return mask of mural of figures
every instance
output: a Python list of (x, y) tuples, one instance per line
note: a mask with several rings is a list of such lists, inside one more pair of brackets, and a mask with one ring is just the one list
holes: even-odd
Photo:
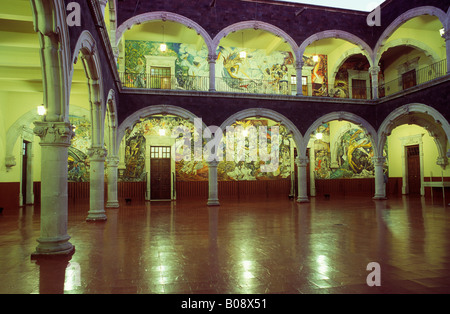
[(75, 128), (75, 134), (71, 141), (71, 145), (68, 150), (68, 180), (78, 182), (89, 182), (89, 159), (87, 155), (87, 151), (91, 146), (91, 123), (86, 118), (72, 115), (69, 116), (70, 122)]
[[(145, 135), (159, 136), (159, 129), (165, 129), (167, 134), (172, 134), (173, 130), (181, 126), (188, 130), (191, 135), (190, 143), (184, 143), (190, 146), (190, 158), (185, 158), (182, 145), (177, 145), (174, 152), (176, 159), (175, 165), (177, 181), (208, 181), (208, 166), (206, 161), (194, 157), (194, 138), (198, 137), (193, 123), (180, 117), (170, 116), (151, 116), (136, 123), (132, 130), (128, 130), (126, 134), (125, 162), (126, 168), (121, 180), (126, 181), (145, 181), (145, 174), (145, 154)], [(278, 146), (272, 146), (273, 134), (267, 120), (246, 120), (237, 122), (234, 126), (241, 126), (246, 129), (250, 127), (267, 126), (267, 151), (259, 150), (258, 155), (269, 161), (263, 161), (259, 158), (255, 160), (248, 160), (250, 150), (254, 148), (247, 137), (239, 136), (235, 137), (235, 146), (243, 149), (244, 160), (240, 161), (236, 159), (226, 160), (226, 136), (222, 142), (224, 160), (218, 163), (218, 179), (222, 181), (253, 180), (272, 180), (290, 177), (290, 140), (291, 136), (283, 125), (279, 126)], [(271, 162), (269, 156), (273, 149), (279, 150), (279, 167), (273, 172), (261, 172), (261, 166)], [(202, 139), (203, 148), (209, 139)], [(182, 140), (183, 134), (179, 133), (177, 140)]]
[(348, 70), (363, 71), (368, 72), (370, 65), (365, 57), (350, 57), (345, 61), (339, 69), (335, 79), (334, 87), (332, 91), (330, 91), (330, 96), (338, 98), (348, 98), (350, 94), (349, 91), (349, 85)]
[[(257, 49), (245, 49), (247, 56), (244, 58), (240, 56), (241, 48), (219, 46), (217, 51), (216, 74), (220, 77), (216, 78), (216, 90), (245, 93), (292, 94), (291, 77), (296, 76), (295, 61), (292, 52), (286, 51), (275, 51), (268, 55), (265, 50)], [(174, 67), (175, 73), (169, 73), (175, 80), (170, 89), (189, 90), (207, 90), (209, 77), (208, 51), (205, 47), (199, 50), (195, 46), (178, 43), (166, 43), (168, 49), (164, 52), (159, 50), (160, 42), (129, 40), (125, 41), (125, 67), (124, 82), (125, 86), (138, 88), (154, 86), (146, 80), (150, 79), (149, 73), (143, 74), (148, 71), (144, 56), (159, 56), (174, 57), (175, 62)], [(313, 96), (327, 96), (328, 92), (327, 69), (327, 55), (319, 55), (319, 60), (315, 63), (311, 56), (303, 56), (305, 64), (312, 67), (312, 82), (307, 82), (313, 86)]]
[[(331, 130), (334, 132), (333, 140), (336, 143), (331, 143), (330, 134), (330, 129), (334, 124), (328, 123), (320, 126), (316, 133), (322, 133), (323, 137), (321, 140), (315, 139), (314, 148), (315, 146), (315, 178), (320, 179), (359, 178), (370, 178), (374, 177), (374, 168), (372, 158), (374, 155), (371, 139), (364, 130), (356, 125), (348, 123), (336, 129)], [(330, 150), (335, 149), (334, 155)]]

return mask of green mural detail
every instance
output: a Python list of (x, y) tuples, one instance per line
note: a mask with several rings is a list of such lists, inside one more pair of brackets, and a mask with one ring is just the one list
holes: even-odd
[(69, 116), (70, 122), (75, 127), (75, 134), (71, 141), (71, 145), (68, 150), (68, 181), (83, 182), (89, 182), (89, 159), (87, 155), (87, 151), (91, 146), (91, 123), (85, 117)]

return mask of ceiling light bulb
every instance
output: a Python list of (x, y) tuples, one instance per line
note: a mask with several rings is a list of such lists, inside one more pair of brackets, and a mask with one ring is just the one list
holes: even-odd
[(439, 30), (440, 33), (441, 38), (444, 34), (445, 32), (445, 30), (446, 29), (442, 28)]
[(42, 116), (46, 114), (46, 109), (44, 105), (41, 105), (37, 107), (37, 111), (39, 116)]
[(241, 59), (247, 58), (246, 57), (246, 52), (245, 51), (241, 51), (240, 54), (239, 53)]
[(248, 136), (248, 131), (246, 130), (243, 131), (243, 136), (246, 137)]
[(321, 133), (317, 133), (316, 135), (316, 139), (321, 140), (323, 138), (323, 134)]
[(160, 51), (165, 52), (167, 49), (167, 45), (163, 43), (160, 45)]
[(318, 55), (314, 55), (313, 57), (313, 61), (316, 62), (320, 61), (319, 60), (319, 56)]
[(159, 131), (159, 135), (161, 136), (165, 136), (165, 130), (164, 129), (160, 129)]

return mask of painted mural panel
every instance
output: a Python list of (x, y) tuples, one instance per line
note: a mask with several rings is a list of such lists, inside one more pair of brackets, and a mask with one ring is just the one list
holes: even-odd
[[(315, 139), (314, 143), (315, 151), (315, 178), (320, 179), (359, 178), (369, 178), (374, 177), (374, 166), (372, 160), (374, 154), (371, 140), (365, 131), (361, 128), (353, 124), (349, 123), (337, 130), (332, 130), (336, 133), (332, 140), (330, 137), (330, 124), (327, 123), (320, 126), (316, 133), (322, 133), (323, 137), (321, 140)], [(385, 148), (384, 153), (386, 157), (387, 148)]]
[[(241, 48), (219, 46), (217, 51), (216, 70), (216, 89), (220, 91), (273, 94), (289, 94), (296, 93), (292, 84), (292, 76), (296, 76), (295, 61), (292, 52), (282, 51), (274, 51), (269, 56), (265, 50), (257, 49), (245, 49), (247, 55), (244, 59), (240, 57)], [(206, 48), (198, 50), (195, 46), (179, 43), (166, 43), (168, 49), (164, 52), (159, 50), (160, 42), (128, 40), (125, 43), (125, 73), (122, 79), (125, 86), (140, 88), (162, 88), (162, 83), (155, 84), (155, 77), (150, 77), (146, 63), (146, 56), (174, 57), (174, 73), (170, 73), (171, 80), (170, 89), (193, 90), (208, 90), (209, 74), (208, 53)], [(319, 55), (319, 60), (314, 62), (311, 56), (303, 56), (304, 64), (312, 67), (311, 83), (314, 96), (326, 96), (328, 92), (327, 71), (327, 55)]]
[(69, 116), (70, 122), (75, 127), (75, 134), (71, 141), (71, 145), (68, 150), (68, 181), (83, 182), (89, 182), (89, 159), (87, 153), (88, 150), (91, 146), (91, 125), (90, 121), (83, 117), (75, 116)]
[[(175, 165), (177, 181), (208, 181), (208, 166), (206, 161), (195, 158), (194, 138), (199, 138), (193, 123), (182, 118), (169, 116), (153, 116), (140, 120), (132, 129), (127, 131), (126, 136), (125, 161), (126, 167), (120, 180), (127, 181), (145, 181), (145, 158), (150, 158), (145, 155), (146, 136), (159, 136), (159, 129), (165, 129), (168, 136), (174, 129), (181, 126), (188, 130), (191, 137), (187, 143), (190, 147), (190, 158), (185, 158), (182, 145), (177, 146), (174, 152), (176, 160)], [(290, 140), (291, 136), (285, 126), (279, 126), (279, 144), (276, 148), (272, 144), (272, 138), (277, 135), (271, 133), (270, 125), (267, 129), (267, 152), (260, 151), (258, 156), (271, 153), (273, 149), (279, 149), (279, 166), (275, 172), (261, 172), (261, 165), (270, 162), (269, 158), (262, 158), (269, 160), (262, 162), (260, 158), (250, 162), (246, 157), (245, 161), (226, 160), (226, 153), (224, 153), (224, 160), (218, 164), (218, 179), (222, 181), (253, 180), (270, 180), (288, 178), (291, 170), (290, 163)], [(241, 126), (245, 128), (263, 126), (268, 126), (268, 120), (245, 120), (237, 122), (234, 126)], [(241, 136), (236, 136), (235, 146), (243, 149), (244, 156), (248, 157), (248, 153), (251, 148), (248, 138)], [(226, 152), (226, 135), (222, 142), (223, 151)], [(202, 139), (202, 148), (206, 143), (209, 139)], [(182, 139), (184, 134), (180, 133), (177, 140)]]

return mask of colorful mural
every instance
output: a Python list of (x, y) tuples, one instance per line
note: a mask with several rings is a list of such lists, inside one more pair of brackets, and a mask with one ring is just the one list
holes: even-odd
[[(371, 141), (363, 129), (355, 125), (350, 123), (341, 129), (332, 131), (339, 133), (333, 137), (337, 141), (332, 148), (336, 150), (335, 154), (331, 154), (330, 135), (330, 125), (327, 123), (320, 126), (316, 133), (322, 133), (323, 137), (321, 140), (315, 139), (315, 177), (318, 179), (358, 178), (369, 178), (374, 177), (374, 168), (372, 158), (374, 155)], [(386, 147), (385, 152), (388, 152)]]
[[(126, 139), (125, 160), (126, 168), (123, 175), (120, 179), (124, 181), (145, 181), (145, 158), (149, 158), (145, 154), (145, 135), (152, 136), (159, 136), (159, 129), (165, 129), (167, 134), (171, 134), (172, 130), (179, 126), (185, 127), (191, 133), (191, 156), (190, 160), (185, 160), (181, 145), (176, 147), (175, 153), (176, 163), (175, 161), (176, 177), (177, 181), (208, 181), (208, 166), (206, 160), (197, 160), (194, 155), (194, 136), (197, 138), (196, 130), (194, 124), (180, 117), (168, 116), (153, 116), (143, 119), (134, 125), (133, 130), (128, 130), (126, 134)], [(226, 160), (226, 155), (224, 152), (224, 160), (219, 163), (218, 168), (218, 179), (222, 181), (239, 180), (270, 180), (290, 177), (290, 142), (289, 140), (291, 136), (285, 127), (281, 125), (279, 128), (279, 168), (274, 172), (261, 172), (261, 165), (271, 161), (264, 162), (259, 159), (252, 161), (238, 161), (238, 162)], [(240, 125), (245, 128), (252, 126), (256, 127), (269, 125), (267, 120), (246, 120), (238, 121), (234, 126)], [(250, 150), (248, 137), (235, 137), (235, 146), (244, 148), (244, 155), (248, 158), (248, 151)], [(276, 149), (276, 147), (272, 147), (272, 135), (270, 125), (267, 129), (267, 150), (264, 154), (270, 154), (272, 149)], [(226, 134), (222, 141), (222, 147), (226, 153)], [(204, 138), (202, 148), (208, 140)], [(182, 138), (184, 134), (180, 133), (178, 139)], [(259, 156), (264, 153), (259, 151)]]
[(88, 150), (91, 146), (91, 125), (90, 121), (83, 117), (75, 116), (69, 116), (70, 122), (75, 127), (75, 134), (71, 141), (71, 145), (68, 150), (68, 181), (83, 182), (89, 182), (89, 159), (87, 153)]
[[(294, 55), (290, 52), (284, 51), (275, 51), (268, 56), (265, 50), (255, 49), (245, 49), (247, 55), (244, 59), (240, 57), (241, 48), (219, 46), (217, 51), (216, 70), (216, 89), (221, 91), (276, 94), (292, 94), (291, 77), (296, 75)], [(145, 56), (157, 56), (174, 57), (175, 62), (174, 69), (175, 73), (170, 73), (176, 83), (171, 85), (170, 89), (193, 90), (207, 90), (209, 77), (208, 52), (206, 48), (198, 50), (195, 46), (178, 43), (166, 43), (168, 49), (164, 52), (159, 50), (160, 42), (129, 40), (125, 42), (125, 73), (124, 82), (126, 86), (140, 88), (153, 86), (153, 82), (147, 82), (151, 78), (145, 75), (146, 71)], [(314, 96), (326, 96), (328, 92), (327, 69), (327, 55), (319, 55), (319, 60), (315, 63), (311, 56), (303, 56), (304, 64), (312, 67), (311, 83)]]
[(334, 88), (333, 93), (329, 96), (340, 98), (348, 98), (350, 94), (349, 91), (349, 85), (348, 70), (363, 71), (368, 72), (370, 65), (366, 59), (359, 59), (354, 61), (350, 58), (343, 63), (338, 72), (335, 79)]

